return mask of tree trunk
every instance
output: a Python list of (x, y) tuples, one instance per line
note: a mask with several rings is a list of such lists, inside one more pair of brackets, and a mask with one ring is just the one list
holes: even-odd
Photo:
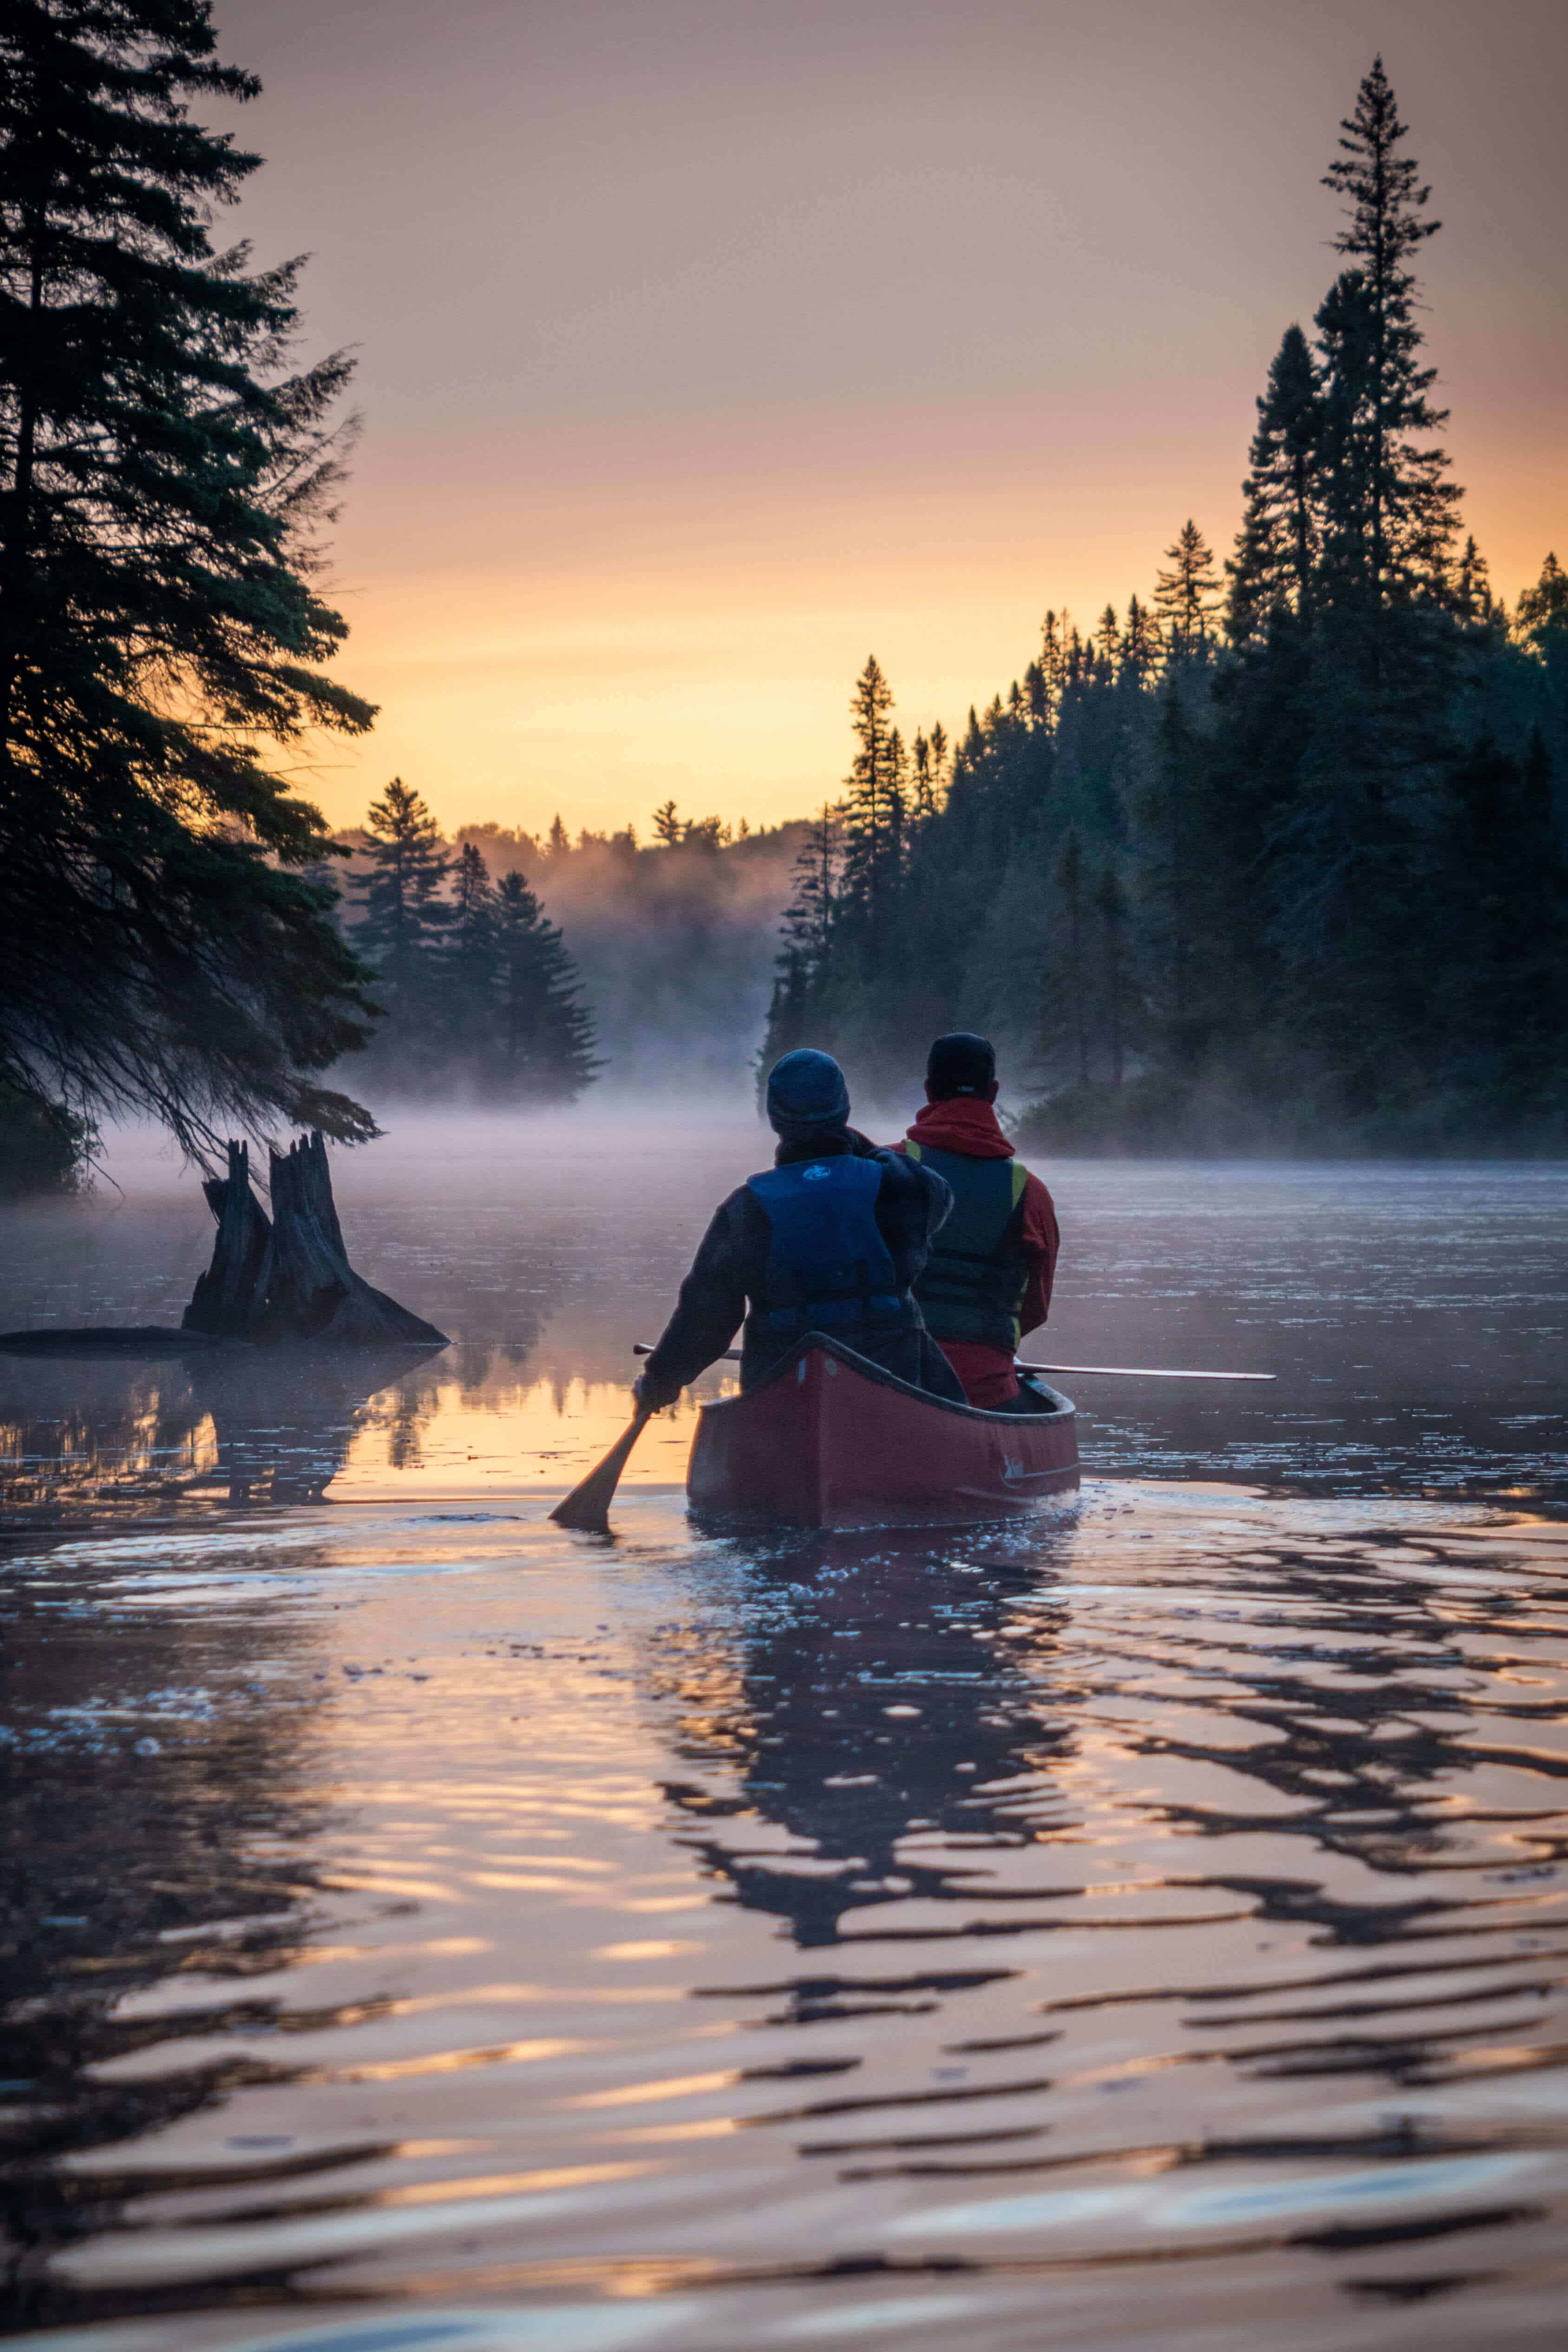
[(404, 1342), (426, 1345), (447, 1345), (444, 1335), (358, 1277), (349, 1264), (332, 1196), (324, 1140), (318, 1131), (291, 1146), (286, 1155), (270, 1154), (270, 1188), (273, 1216), (271, 1275), (256, 1336), (263, 1339), (305, 1338), (350, 1344)]
[(272, 1228), (250, 1188), (247, 1147), (232, 1139), (227, 1146), (228, 1178), (205, 1180), (203, 1191), (218, 1225), (210, 1269), (200, 1276), (181, 1324), (183, 1329), (216, 1338), (253, 1338), (267, 1296), (273, 1265)]

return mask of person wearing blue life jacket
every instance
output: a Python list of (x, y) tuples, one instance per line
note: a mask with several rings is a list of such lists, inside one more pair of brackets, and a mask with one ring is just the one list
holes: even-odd
[(848, 1126), (849, 1099), (842, 1070), (829, 1055), (805, 1047), (784, 1055), (769, 1075), (765, 1108), (778, 1139), (774, 1166), (732, 1192), (715, 1213), (679, 1292), (677, 1307), (635, 1387), (639, 1405), (658, 1410), (724, 1353), (743, 1324), (741, 1379), (743, 1390), (764, 1377), (808, 1331), (822, 1331), (900, 1378), (956, 1403), (964, 1402), (963, 1384), (927, 1332), (912, 1291), (953, 1197), (943, 1178), (914, 1159), (877, 1149)]

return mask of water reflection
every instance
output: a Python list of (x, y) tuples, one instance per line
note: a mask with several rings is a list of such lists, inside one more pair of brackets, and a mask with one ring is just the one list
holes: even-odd
[(196, 1350), (177, 1359), (140, 1365), (70, 1359), (0, 1360), (0, 1503), (9, 1526), (71, 1523), (106, 1511), (120, 1515), (193, 1502), (238, 1507), (314, 1503), (342, 1467), (357, 1433), (376, 1422), (388, 1429), (391, 1448), (410, 1448), (436, 1395), (427, 1350), (283, 1348), (272, 1350)]
[[(117, 2165), (111, 2151), (138, 2150), (177, 2124), (220, 2109), (241, 2089), (295, 2079), (289, 2060), (224, 2049), (229, 2036), (269, 2032), (282, 2004), (248, 1988), (296, 1964), (311, 1931), (311, 1843), (328, 1817), (319, 1794), (319, 1745), (311, 1704), (274, 1685), (289, 1675), (298, 1634), (286, 1624), (216, 1627), (75, 1611), (49, 1577), (35, 1577), (12, 1590), (5, 1664), (13, 1670), (0, 1783), (0, 1835), (6, 1859), (0, 2046), (0, 2132), (9, 2252), (0, 2287), (0, 2325), (10, 2330), (46, 2325), (74, 2308), (54, 2271), (59, 2257), (88, 2236), (120, 2228), (125, 2203), (157, 2179), (142, 2153)], [(234, 2142), (232, 2181), (274, 2178), (289, 2142), (249, 2149)], [(181, 1998), (183, 1980), (204, 1988), (196, 1998)]]
[[(1075, 1685), (1062, 1665), (1063, 1604), (1041, 1606), (1037, 1575), (1002, 1559), (983, 1574), (973, 1563), (932, 1560), (932, 1539), (843, 1538), (803, 1543), (753, 1567), (745, 1641), (736, 1660), (705, 1637), (683, 1658), (675, 1643), (662, 1647), (653, 1683), (679, 1705), (676, 1752), (699, 1765), (721, 1767), (736, 1790), (718, 1796), (700, 1784), (667, 1782), (671, 1801), (706, 1824), (736, 1815), (748, 1824), (744, 1843), (714, 1828), (687, 1841), (747, 1907), (778, 1915), (802, 1948), (835, 1943), (856, 1913), (899, 1899), (974, 1902), (983, 1871), (964, 1854), (1070, 1835), (1076, 1815), (1048, 1787), (1052, 1762), (1071, 1752)], [(791, 1843), (783, 1852), (760, 1849), (751, 1830), (756, 1822), (773, 1824)]]
[(107, 1513), (119, 1517), (194, 1505), (268, 1507), (318, 1503), (353, 1459), (370, 1456), (395, 1474), (420, 1470), (435, 1426), (468, 1415), (500, 1416), (524, 1389), (536, 1335), (506, 1342), (467, 1341), (440, 1353), (405, 1348), (330, 1349), (301, 1345), (268, 1349), (199, 1349), (153, 1361), (0, 1357), (0, 1528), (80, 1524)]
[[(1564, 2182), (1563, 1566), (1561, 1531), (1380, 1523), (1224, 1495), (1103, 1487), (1038, 1528), (742, 1545), (688, 1537), (672, 1505), (639, 1501), (616, 1548), (564, 1538), (537, 1511), (306, 1511), (162, 1539), (133, 1533), (36, 1552), (18, 1588), (25, 1687), (9, 1711), (39, 1795), (14, 1805), (13, 1847), (40, 1866), (25, 1936), (57, 1938), (12, 2011), (26, 2254), (12, 2307), (28, 2325), (163, 2313), (174, 2345), (236, 2299), (324, 2306), (575, 2294), (683, 2307), (681, 2352), (856, 2339), (857, 2313), (906, 2299), (894, 2340), (940, 2347), (957, 2283), (977, 2341), (1028, 2344), (1042, 2287), (1073, 2282), (1086, 2340), (1131, 2340), (1157, 2263), (1162, 2306), (1199, 2342), (1213, 2299), (1300, 2313), (1290, 2346), (1356, 2345), (1348, 2302), (1455, 2304), (1454, 2347), (1487, 2339), (1487, 2281), (1522, 2295), (1552, 2255)], [(124, 1865), (115, 1808), (92, 1804), (90, 1773), (127, 1785)]]

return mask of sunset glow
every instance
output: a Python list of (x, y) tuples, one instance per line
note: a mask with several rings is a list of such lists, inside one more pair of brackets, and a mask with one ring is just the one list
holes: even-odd
[(1130, 7), (1111, 25), (1004, 0), (961, 14), (889, 0), (783, 12), (690, 5), (511, 12), (465, 0), (436, 20), (406, 5), (358, 14), (239, 0), (222, 18), (226, 46), (267, 83), (235, 130), (270, 159), (241, 214), (261, 259), (306, 247), (309, 344), (355, 343), (366, 428), (335, 540), (335, 589), (354, 629), (342, 671), (383, 712), (368, 743), (332, 746), (301, 781), (343, 823), (393, 772), (418, 785), (442, 821), (641, 827), (659, 801), (759, 824), (802, 813), (838, 788), (850, 680), (873, 649), (894, 684), (901, 720), (959, 727), (1031, 658), (1047, 604), (1089, 620), (1149, 586), (1163, 549), (1190, 512), (1221, 549), (1234, 534), (1254, 402), (1283, 324), (1310, 318), (1332, 274), (1333, 198), (1318, 183), (1374, 40), (1381, 41), (1445, 230), (1423, 257), (1430, 332), (1467, 517), (1510, 603), (1564, 529), (1559, 395), (1566, 334), (1549, 160), (1565, 38), (1561, 12), (1517, 0), (1479, 21), (1456, 5), (1393, 0), (1373, 29), (1357, 8)]

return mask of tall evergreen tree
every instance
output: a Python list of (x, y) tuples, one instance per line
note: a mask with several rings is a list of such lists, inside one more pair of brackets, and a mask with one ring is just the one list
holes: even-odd
[(260, 160), (193, 120), (192, 105), (249, 100), (259, 85), (217, 58), (206, 0), (9, 0), (0, 17), (0, 1077), (25, 1097), (67, 1097), (77, 1109), (152, 1113), (194, 1151), (232, 1125), (313, 1124), (346, 1140), (375, 1132), (368, 1113), (313, 1077), (369, 1034), (365, 973), (331, 923), (332, 887), (306, 876), (331, 848), (323, 819), (268, 766), (268, 746), (296, 747), (312, 729), (363, 732), (373, 709), (324, 674), (346, 627), (318, 591), (319, 540), (340, 474), (333, 416), (351, 368), (342, 355), (291, 373), (299, 263), (263, 271), (211, 241), (213, 213), (235, 199)]
[(499, 1076), (504, 1090), (514, 1097), (543, 1102), (573, 1102), (600, 1070), (592, 1013), (582, 1002), (579, 979), (558, 927), (548, 920), (521, 871), (507, 872), (496, 891), (495, 910), (499, 1011)]
[(1318, 373), (1307, 338), (1299, 325), (1289, 326), (1271, 367), (1266, 392), (1258, 401), (1258, 422), (1243, 489), (1246, 504), (1235, 557), (1228, 563), (1227, 633), (1234, 646), (1246, 646), (1262, 636), (1270, 612), (1283, 604), (1310, 620), (1312, 578), (1319, 538), (1315, 509), (1322, 418)]
[(1129, 597), (1126, 626), (1122, 642), (1122, 675), (1140, 689), (1148, 686), (1158, 674), (1163, 656), (1163, 635), (1153, 611), (1139, 600), (1135, 593)]
[(889, 718), (894, 705), (891, 688), (873, 655), (857, 681), (849, 710), (857, 747), (844, 795), (841, 915), (862, 955), (874, 964), (881, 947), (889, 900), (896, 887), (896, 864), (902, 827), (900, 762)]
[(841, 851), (841, 811), (825, 803), (795, 860), (793, 893), (781, 922), (782, 944), (775, 962), (767, 1024), (759, 1066), (759, 1083), (780, 1055), (829, 1034)]
[(368, 812), (365, 829), (366, 869), (353, 877), (350, 887), (363, 902), (363, 914), (354, 934), (355, 943), (376, 971), (378, 993), (390, 1017), (382, 1049), (400, 1064), (400, 1075), (412, 1076), (437, 1047), (442, 985), (442, 945), (452, 917), (441, 889), (453, 866), (436, 823), (422, 796), (395, 777)]
[(1189, 519), (1165, 554), (1169, 569), (1157, 573), (1154, 601), (1164, 620), (1166, 637), (1173, 659), (1194, 659), (1211, 639), (1220, 584), (1213, 553), (1194, 522)]
[[(1397, 152), (1407, 135), (1380, 56), (1360, 87), (1354, 113), (1342, 123), (1341, 152), (1323, 181), (1342, 197), (1351, 216), (1334, 244), (1352, 265), (1337, 286), (1325, 330), (1330, 364), (1330, 394), (1341, 444), (1337, 497), (1325, 551), (1343, 592), (1360, 593), (1372, 616), (1415, 595), (1443, 595), (1459, 490), (1446, 479), (1449, 459), (1425, 438), (1447, 422), (1428, 398), (1436, 370), (1423, 364), (1414, 256), (1441, 224), (1421, 216), (1431, 197), (1414, 160)], [(1374, 655), (1382, 635), (1374, 616), (1368, 639)]]
[(450, 1051), (471, 1063), (489, 1058), (495, 1024), (495, 1002), (499, 982), (496, 893), (481, 850), (471, 841), (464, 843), (451, 872), (450, 908), (440, 975), (442, 1023)]

